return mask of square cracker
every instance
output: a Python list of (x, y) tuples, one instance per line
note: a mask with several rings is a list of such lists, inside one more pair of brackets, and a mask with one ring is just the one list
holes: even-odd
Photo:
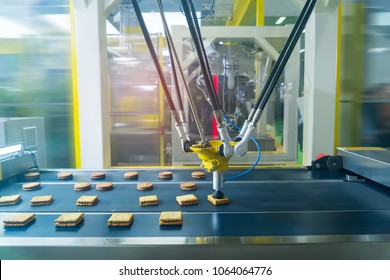
[(77, 226), (80, 222), (84, 220), (84, 213), (67, 213), (63, 214), (55, 220), (55, 226), (62, 227), (73, 227)]
[(76, 204), (79, 206), (93, 206), (98, 200), (98, 196), (94, 195), (96, 196), (81, 196), (81, 197), (77, 199)]
[(53, 196), (51, 195), (48, 195), (44, 196), (36, 196), (31, 199), (30, 204), (32, 206), (48, 205), (52, 203), (53, 199)]
[(181, 205), (190, 205), (197, 204), (198, 202), (198, 200), (196, 196), (192, 194), (190, 194), (188, 195), (177, 196), (176, 198), (176, 201)]
[(20, 201), (22, 196), (20, 195), (11, 195), (9, 196), (4, 196), (0, 198), (0, 205), (13, 205), (19, 202)]
[(28, 225), (30, 223), (35, 220), (36, 216), (34, 213), (27, 213), (25, 214), (20, 214), (14, 215), (8, 218), (3, 221), (3, 225), (6, 227), (20, 227)]
[(183, 219), (183, 215), (181, 211), (163, 211), (165, 212), (161, 212), (159, 221), (160, 223), (160, 225), (182, 225)]
[(134, 219), (134, 215), (131, 213), (115, 213), (111, 215), (111, 216), (107, 221), (107, 225), (110, 226), (130, 226), (132, 223)]
[(207, 196), (208, 201), (214, 205), (221, 205), (226, 204), (230, 202), (228, 197), (220, 198), (222, 199), (214, 198), (211, 194)]
[(139, 203), (141, 206), (145, 206), (156, 205), (159, 203), (157, 195), (151, 195), (149, 196), (145, 196), (139, 197)]

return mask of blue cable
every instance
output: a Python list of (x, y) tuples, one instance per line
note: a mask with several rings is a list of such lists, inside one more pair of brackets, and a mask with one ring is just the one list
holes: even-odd
[[(242, 173), (224, 179), (224, 183), (226, 181), (229, 181), (243, 176), (247, 174), (253, 170), (256, 167), (260, 160), (261, 156), (261, 151), (260, 146), (257, 142), (253, 136), (250, 137), (250, 138), (255, 144), (257, 148), (258, 152), (257, 158), (255, 162), (252, 167)], [(225, 116), (224, 117), (228, 123), (230, 123), (233, 127), (239, 131), (241, 130), (241, 128), (237, 126), (229, 119)]]
[[(203, 19), (210, 15), (213, 9), (215, 4), (215, 0), (212, 0), (211, 6), (208, 12), (204, 15), (198, 18), (199, 19)], [(183, 9), (182, 10), (182, 5), (180, 2), (179, 8), (182, 14), (185, 15)]]

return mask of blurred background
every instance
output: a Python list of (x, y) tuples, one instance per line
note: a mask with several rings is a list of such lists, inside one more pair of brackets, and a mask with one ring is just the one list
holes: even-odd
[[(0, 0), (0, 118), (4, 122), (11, 118), (28, 117), (38, 117), (44, 120), (44, 141), (47, 167), (54, 168), (75, 167), (74, 88), (72, 82), (71, 6), (69, 0)], [(170, 114), (160, 90), (157, 76), (144, 43), (142, 36), (128, 36), (138, 32), (133, 29), (137, 24), (128, 0), (122, 0), (121, 4), (107, 17), (107, 52), (110, 87), (111, 149), (113, 166), (134, 164), (153, 165), (170, 165), (169, 151), (171, 132)], [(337, 128), (339, 132), (336, 146), (390, 146), (390, 0), (370, 0), (362, 1), (342, 0), (340, 67)], [(230, 22), (236, 1), (230, 0), (196, 0), (201, 26), (220, 26), (231, 25), (254, 26), (259, 25), (255, 17), (248, 16), (239, 23)], [(300, 11), (294, 0), (264, 0), (264, 19), (261, 25), (270, 26), (282, 26), (294, 24)], [(162, 27), (155, 23), (157, 8), (154, 0), (141, 0), (140, 6), (145, 15), (152, 38), (164, 64), (167, 77), (170, 77), (169, 62), (166, 52), (166, 46), (162, 37)], [(284, 99), (274, 99), (274, 113), (275, 117), (263, 133), (272, 138), (270, 152), (277, 151), (283, 144), (283, 117), (280, 109)], [(172, 14), (167, 18), (171, 24), (185, 24), (178, 0), (164, 1), (166, 11)], [(300, 162), (299, 152), (303, 149), (298, 128), (296, 144), (297, 150), (296, 164)], [(133, 151), (123, 160), (129, 141), (134, 150), (144, 150), (138, 155)], [(276, 90), (282, 95), (289, 86), (281, 82)], [(274, 45), (279, 50), (283, 45), (283, 40), (275, 40)], [(303, 86), (303, 74), (297, 87), (301, 93)], [(301, 61), (304, 53), (304, 45), (301, 45)], [(246, 86), (250, 86), (249, 79), (243, 80)], [(142, 79), (136, 74), (142, 68)], [(128, 50), (129, 40), (134, 49)], [(145, 143), (145, 134), (150, 135)], [(279, 18), (285, 19), (278, 23)]]
[(46, 144), (46, 153), (47, 167), (66, 167), (74, 165), (73, 132), (73, 107), (72, 96), (70, 30), (69, 1), (23, 1), (1, 0), (0, 5), (0, 117), (6, 118), (23, 117), (44, 117), (44, 129)]

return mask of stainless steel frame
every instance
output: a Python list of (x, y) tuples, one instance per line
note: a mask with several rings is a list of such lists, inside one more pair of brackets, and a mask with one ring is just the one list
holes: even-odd
[(390, 235), (328, 235), (326, 236), (263, 236), (239, 237), (202, 237), (188, 238), (184, 237), (162, 238), (158, 237), (154, 238), (59, 238), (1, 238), (0, 243), (0, 259), (7, 259), (129, 259), (302, 259), (306, 260), (311, 259), (390, 259)]

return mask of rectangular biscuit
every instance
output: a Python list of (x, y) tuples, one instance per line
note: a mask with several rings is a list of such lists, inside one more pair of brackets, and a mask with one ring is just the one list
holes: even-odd
[(55, 220), (55, 226), (60, 227), (74, 227), (84, 220), (84, 213), (67, 213), (63, 214)]
[(107, 221), (107, 225), (110, 226), (130, 226), (132, 223), (134, 219), (134, 215), (131, 213), (115, 213), (111, 215), (111, 216)]
[(81, 196), (78, 200), (77, 198), (76, 204), (79, 206), (93, 206), (98, 200), (98, 196)]
[(183, 219), (183, 215), (181, 211), (163, 211), (165, 212), (161, 212), (159, 221), (160, 225), (182, 225)]
[(157, 195), (151, 195), (149, 196), (145, 196), (139, 197), (139, 202), (140, 206), (144, 206), (157, 205), (159, 203)]
[(198, 202), (198, 200), (196, 196), (192, 194), (190, 194), (188, 195), (177, 196), (176, 198), (176, 201), (181, 205), (190, 205), (197, 204)]
[(20, 227), (28, 225), (30, 223), (35, 220), (36, 216), (34, 213), (27, 213), (25, 214), (20, 214), (14, 215), (4, 220), (3, 219), (3, 223), (4, 227)]
[(49, 195), (45, 196), (36, 196), (31, 199), (30, 204), (32, 206), (48, 205), (52, 203), (53, 199), (53, 197), (52, 195)]
[(222, 199), (214, 198), (211, 194), (207, 196), (208, 201), (214, 205), (220, 205), (229, 203), (229, 199), (228, 197), (220, 198)]
[(0, 198), (0, 206), (5, 205), (13, 205), (18, 203), (21, 199), (21, 195), (11, 195), (9, 196), (4, 196)]

